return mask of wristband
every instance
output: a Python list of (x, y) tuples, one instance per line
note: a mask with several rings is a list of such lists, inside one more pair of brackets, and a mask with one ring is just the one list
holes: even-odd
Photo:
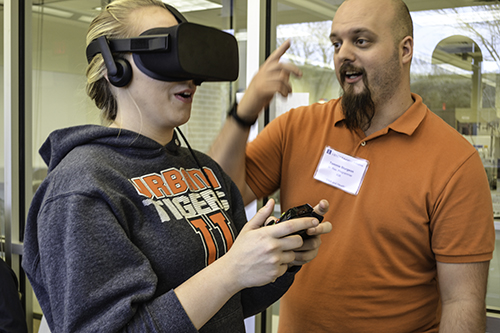
[(237, 113), (237, 103), (234, 103), (232, 108), (231, 109), (228, 113), (228, 118), (229, 116), (231, 117), (241, 126), (245, 128), (249, 128), (255, 123), (257, 119), (251, 122), (243, 119), (238, 116)]

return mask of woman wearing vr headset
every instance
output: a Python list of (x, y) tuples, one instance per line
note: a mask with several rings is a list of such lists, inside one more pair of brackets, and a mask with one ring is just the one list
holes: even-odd
[[(331, 231), (330, 223), (311, 218), (301, 218), (262, 228), (274, 208), (272, 199), (247, 223), (241, 197), (235, 185), (214, 161), (204, 154), (180, 147), (174, 128), (188, 121), (196, 86), (193, 80), (171, 81), (154, 79), (139, 69), (131, 53), (110, 54), (106, 42), (91, 60), (87, 72), (89, 95), (101, 110), (109, 126), (88, 125), (59, 130), (52, 133), (39, 151), (49, 167), (49, 174), (35, 195), (29, 213), (25, 236), (23, 264), (51, 330), (55, 332), (114, 332), (123, 331), (146, 332), (244, 332), (244, 318), (260, 312), (279, 298), (291, 284), (297, 267), (313, 259), (319, 250), (319, 234)], [(175, 26), (186, 20), (172, 8), (156, 0), (118, 0), (111, 3), (90, 25), (87, 44), (97, 40), (108, 42), (116, 38), (127, 39), (154, 28)], [(289, 234), (306, 228), (312, 239), (305, 241)], [(315, 208), (323, 215), (329, 207), (324, 201)]]

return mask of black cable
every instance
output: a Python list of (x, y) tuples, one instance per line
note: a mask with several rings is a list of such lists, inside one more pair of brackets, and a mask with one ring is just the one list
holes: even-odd
[(207, 174), (199, 161), (189, 143), (184, 135), (181, 130), (177, 127), (174, 129), (179, 133), (186, 145), (191, 154), (199, 168), (208, 182), (217, 201), (221, 210), (224, 210), (223, 206), (218, 197), (216, 191), (215, 193), (215, 188), (211, 182)]

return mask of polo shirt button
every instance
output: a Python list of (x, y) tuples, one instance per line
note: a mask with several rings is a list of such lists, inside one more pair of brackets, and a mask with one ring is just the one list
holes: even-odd
[(361, 144), (361, 146), (364, 146), (362, 147), (366, 146), (366, 141), (362, 141)]

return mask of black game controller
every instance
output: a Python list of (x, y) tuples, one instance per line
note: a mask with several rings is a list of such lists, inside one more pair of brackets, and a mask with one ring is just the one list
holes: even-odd
[[(270, 222), (268, 225), (273, 225), (285, 221), (292, 219), (304, 217), (313, 217), (318, 219), (321, 224), (324, 217), (314, 212), (312, 206), (308, 204), (303, 205), (291, 208), (282, 214), (278, 220)], [(300, 235), (304, 239), (312, 237), (307, 234), (307, 228), (296, 232), (291, 235)]]

